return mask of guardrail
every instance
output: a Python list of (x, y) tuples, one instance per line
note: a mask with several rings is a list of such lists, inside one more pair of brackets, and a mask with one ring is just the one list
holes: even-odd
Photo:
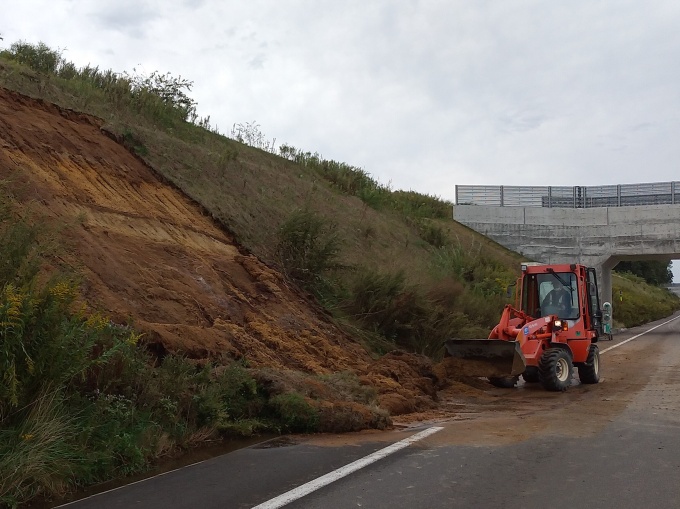
[(670, 182), (594, 186), (489, 186), (459, 185), (455, 186), (455, 203), (461, 205), (510, 206), (564, 208), (617, 207), (625, 206), (670, 204), (680, 204), (680, 181)]

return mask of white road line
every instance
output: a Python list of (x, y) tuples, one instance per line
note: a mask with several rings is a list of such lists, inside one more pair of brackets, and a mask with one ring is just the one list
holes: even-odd
[(654, 330), (675, 320), (680, 318), (680, 315), (679, 315), (669, 320), (651, 328), (643, 332), (625, 340), (617, 344), (605, 349), (600, 352), (602, 354), (619, 347), (637, 338)]
[(278, 496), (254, 507), (251, 509), (276, 509), (284, 506), (304, 496), (346, 476), (408, 446), (413, 443), (423, 439), (443, 429), (443, 427), (431, 427), (362, 458), (300, 486)]

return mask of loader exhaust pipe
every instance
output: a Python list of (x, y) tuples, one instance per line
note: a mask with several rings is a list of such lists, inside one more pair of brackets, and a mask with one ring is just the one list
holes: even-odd
[(514, 376), (524, 373), (526, 366), (526, 360), (517, 341), (512, 341), (493, 339), (450, 339), (445, 342), (445, 355), (453, 371), (461, 376), (478, 377), (501, 377)]

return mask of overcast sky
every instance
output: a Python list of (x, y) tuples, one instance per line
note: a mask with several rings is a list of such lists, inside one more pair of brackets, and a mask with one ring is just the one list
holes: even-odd
[(680, 2), (672, 0), (493, 0), (392, 0), (243, 0), (24, 0), (4, 3), (0, 26), (3, 48), (19, 39), (63, 49), (65, 58), (80, 66), (90, 64), (116, 71), (169, 72), (195, 82), (190, 96), (198, 102), (198, 112), (227, 134), (234, 124), (256, 121), (267, 138), (366, 169), (379, 182), (453, 200), (455, 184), (516, 185), (592, 185), (680, 180), (678, 161), (680, 154)]

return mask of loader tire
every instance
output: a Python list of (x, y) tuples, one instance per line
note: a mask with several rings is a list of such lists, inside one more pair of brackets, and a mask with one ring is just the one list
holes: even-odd
[(599, 364), (600, 358), (598, 346), (595, 344), (591, 344), (586, 362), (578, 366), (578, 372), (581, 383), (586, 384), (594, 384), (598, 383), (600, 379), (599, 372)]
[(550, 348), (543, 353), (539, 362), (539, 378), (540, 382), (545, 389), (549, 391), (564, 391), (570, 386), (572, 377), (573, 365), (570, 353), (566, 350), (562, 348)]
[(488, 379), (490, 383), (496, 387), (503, 388), (514, 388), (518, 381), (519, 377), (517, 376), (509, 376), (505, 377), (489, 377)]
[(526, 383), (537, 383), (540, 381), (539, 376), (538, 367), (527, 367), (522, 376)]

